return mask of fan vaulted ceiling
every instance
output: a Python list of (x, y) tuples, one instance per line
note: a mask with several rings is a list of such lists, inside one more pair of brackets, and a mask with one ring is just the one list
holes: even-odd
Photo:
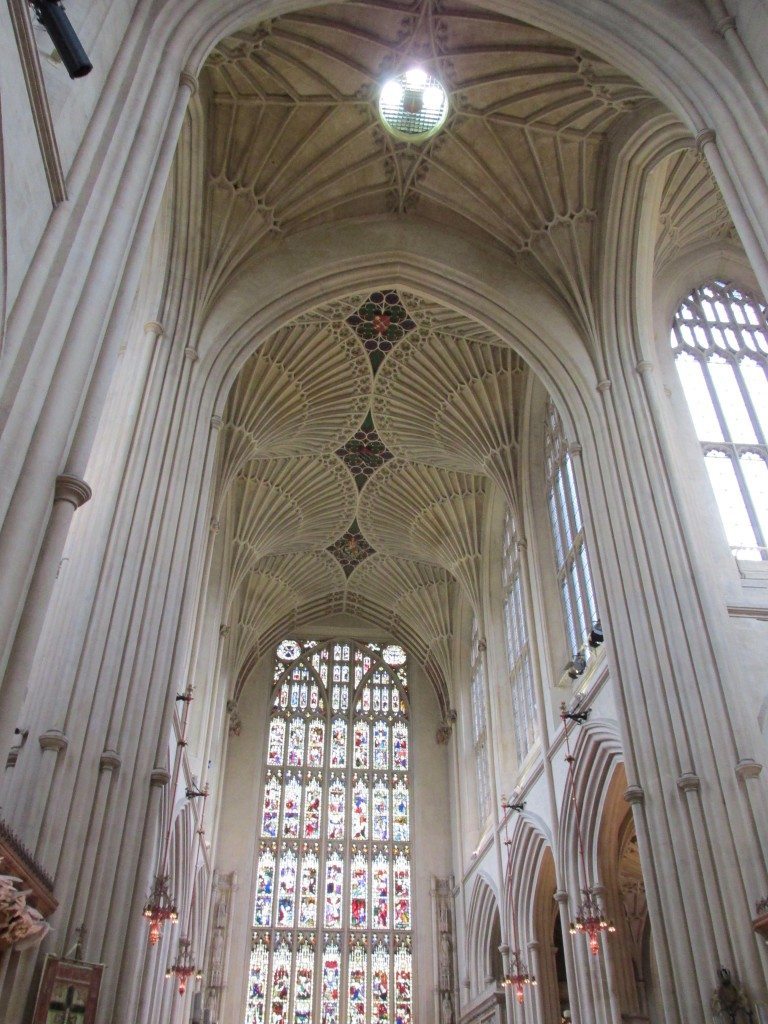
[[(600, 173), (613, 127), (649, 98), (636, 83), (595, 56), (535, 28), (474, 6), (438, 0), (356, 0), (285, 15), (225, 38), (211, 54), (202, 78), (208, 146), (202, 299), (209, 309), (253, 253), (285, 236), (322, 223), (390, 215), (447, 223), (498, 247), (533, 273), (567, 305), (586, 340), (595, 336), (596, 228), (603, 205)], [(279, 634), (329, 614), (350, 612), (396, 635), (423, 662), (447, 714), (453, 609), (457, 592), (478, 606), (483, 518), (495, 492), (514, 503), (520, 413), (527, 369), (517, 356), (479, 325), (416, 296), (385, 291), (331, 303), (299, 318), (272, 336), (246, 364), (233, 389), (222, 435), (219, 501), (231, 527), (231, 602), (238, 689)], [(699, 154), (687, 150), (670, 157), (665, 167), (656, 248), (657, 268), (710, 239), (733, 237), (721, 197)], [(451, 108), (445, 128), (421, 146), (398, 142), (384, 130), (376, 113), (378, 90), (385, 76), (415, 62), (440, 78), (449, 92)]]
[[(209, 202), (210, 206), (209, 297), (213, 298), (240, 264), (268, 239), (325, 221), (353, 217), (410, 212), (482, 235), (527, 264), (561, 295), (585, 329), (593, 328), (590, 288), (593, 228), (599, 205), (598, 174), (606, 133), (615, 121), (648, 97), (636, 83), (598, 58), (540, 30), (473, 6), (434, 0), (389, 3), (363, 2), (334, 4), (279, 17), (223, 40), (207, 60), (205, 80), (210, 94)], [(446, 126), (431, 140), (419, 146), (396, 141), (381, 125), (376, 110), (378, 91), (385, 74), (417, 62), (442, 80), (450, 95), (451, 110)]]
[(422, 661), (446, 711), (453, 609), (458, 590), (478, 608), (484, 520), (494, 487), (513, 495), (519, 420), (527, 370), (520, 358), (477, 324), (407, 293), (386, 290), (323, 306), (275, 333), (246, 363), (232, 391), (222, 429), (219, 500), (231, 527), (230, 595), (233, 611), (236, 666), (241, 686), (253, 666), (282, 632), (326, 615), (346, 611), (396, 635)]

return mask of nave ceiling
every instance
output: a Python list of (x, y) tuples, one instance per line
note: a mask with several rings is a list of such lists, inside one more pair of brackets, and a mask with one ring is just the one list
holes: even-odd
[(233, 611), (235, 664), (241, 688), (254, 664), (282, 632), (339, 612), (354, 615), (405, 642), (424, 665), (447, 712), (454, 609), (458, 590), (477, 609), (480, 601), (483, 526), (496, 492), (514, 494), (520, 418), (528, 371), (520, 356), (478, 325), (453, 312), (403, 292), (385, 291), (328, 304), (287, 325), (263, 344), (244, 366), (230, 396), (221, 436), (219, 502), (230, 536), (230, 596)]
[[(244, 30), (218, 43), (201, 76), (208, 151), (201, 309), (211, 308), (248, 259), (277, 240), (319, 224), (395, 215), (448, 225), (497, 246), (538, 278), (565, 303), (586, 340), (594, 336), (597, 238), (606, 150), (618, 123), (650, 98), (635, 82), (600, 59), (547, 33), (472, 5), (432, 0), (392, 3), (362, 0), (299, 11)], [(478, 324), (412, 294), (381, 292), (367, 320), (368, 294), (328, 303), (283, 327), (246, 363), (233, 388), (221, 438), (219, 499), (231, 536), (231, 611), (238, 693), (256, 662), (282, 632), (337, 613), (352, 614), (401, 639), (423, 663), (446, 714), (456, 592), (479, 606), (483, 522), (496, 495), (514, 504), (522, 401), (528, 371), (521, 358)], [(662, 168), (655, 259), (659, 271), (693, 248), (736, 238), (722, 198), (700, 153), (690, 148), (669, 156)], [(398, 142), (381, 126), (375, 105), (382, 78), (416, 62), (438, 76), (449, 90), (451, 111), (443, 131), (421, 146)]]
[[(600, 207), (600, 173), (608, 133), (617, 120), (650, 98), (635, 82), (600, 59), (538, 29), (471, 5), (432, 0), (392, 3), (365, 0), (325, 6), (282, 16), (222, 40), (208, 59), (203, 78), (209, 98), (207, 298), (212, 301), (247, 258), (270, 241), (319, 223), (388, 214), (411, 215), (459, 228), (497, 246), (534, 272), (568, 305), (581, 329), (590, 334), (595, 330), (592, 291), (596, 223)], [(377, 114), (378, 88), (387, 74), (416, 62), (441, 79), (450, 94), (450, 114), (444, 129), (421, 146), (399, 142), (383, 129)]]

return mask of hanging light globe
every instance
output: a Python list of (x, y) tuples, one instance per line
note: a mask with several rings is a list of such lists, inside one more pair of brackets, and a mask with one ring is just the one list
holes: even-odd
[(421, 142), (435, 135), (445, 123), (449, 107), (447, 93), (439, 80), (422, 69), (414, 67), (386, 81), (382, 86), (379, 97), (379, 112), (384, 125), (391, 134), (402, 141)]

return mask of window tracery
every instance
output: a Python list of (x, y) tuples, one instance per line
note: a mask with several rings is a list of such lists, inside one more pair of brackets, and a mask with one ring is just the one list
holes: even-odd
[(561, 420), (553, 402), (549, 398), (546, 413), (545, 456), (549, 513), (554, 542), (557, 574), (565, 618), (568, 643), (573, 656), (580, 655), (586, 659), (590, 656), (589, 635), (598, 618), (582, 518), (571, 457)]
[(736, 556), (747, 559), (768, 559), (768, 319), (765, 306), (736, 287), (723, 281), (713, 281), (694, 290), (679, 307), (672, 324), (671, 341), (676, 366), (694, 424), (729, 545)]
[(277, 646), (272, 701), (265, 758), (246, 1024), (363, 1024), (371, 1020), (384, 1024), (410, 1024), (412, 1015), (409, 723), (407, 660), (402, 647), (346, 642), (284, 641)]
[(533, 676), (518, 544), (518, 533), (516, 519), (509, 510), (505, 516), (503, 548), (504, 621), (517, 755), (521, 763), (538, 739), (538, 705)]

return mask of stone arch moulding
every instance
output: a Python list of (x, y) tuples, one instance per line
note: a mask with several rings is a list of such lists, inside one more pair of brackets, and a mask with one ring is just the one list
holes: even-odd
[[(603, 808), (617, 764), (623, 763), (624, 757), (616, 723), (605, 719), (591, 719), (581, 727), (577, 735), (571, 735), (572, 753), (574, 757), (576, 797), (580, 812), (585, 860), (590, 884), (594, 885), (601, 881), (597, 874), (600, 868), (598, 845)], [(558, 851), (558, 876), (575, 887), (579, 872), (575, 818), (569, 783), (567, 797), (563, 802), (559, 831), (561, 839)]]
[(495, 915), (501, 920), (501, 911), (496, 890), (489, 878), (483, 873), (479, 873), (474, 885), (470, 902), (466, 929), (467, 941), (467, 961), (469, 968), (471, 992), (475, 994), (482, 991), (485, 986), (485, 979), (491, 968), (491, 951), (489, 945)]
[[(521, 949), (525, 947), (525, 942), (532, 940), (535, 934), (535, 921), (540, 909), (537, 900), (542, 869), (548, 852), (551, 856), (553, 847), (551, 833), (547, 825), (539, 816), (523, 811), (518, 817), (518, 822), (512, 834), (508, 858), (504, 867), (504, 911), (506, 927), (505, 932), (510, 937), (516, 932)], [(517, 918), (514, 930), (510, 927), (511, 916), (517, 909)]]
[(383, 283), (417, 293), (479, 322), (497, 335), (500, 344), (509, 344), (523, 356), (552, 392), (558, 395), (570, 427), (583, 417), (584, 396), (593, 394), (597, 378), (588, 349), (569, 316), (554, 296), (497, 249), (483, 246), (459, 232), (409, 218), (408, 222), (395, 216), (364, 222), (338, 225), (330, 240), (322, 227), (302, 232), (275, 247), (268, 257), (250, 260), (201, 326), (202, 347), (196, 377), (205, 384), (206, 396), (200, 396), (205, 417), (222, 414), (228, 393), (242, 364), (261, 342), (298, 315), (325, 302), (381, 287)]
[[(732, 67), (725, 48), (704, 16), (698, 25), (677, 15), (674, 3), (665, 9), (648, 1), (641, 4), (618, 0), (580, 4), (559, 0), (524, 0), (516, 6), (515, 17), (588, 49), (636, 78), (697, 131), (706, 125), (699, 123), (700, 112), (721, 110), (727, 102), (736, 100), (747, 108), (752, 106)], [(207, 0), (194, 4), (190, 1), (156, 17), (152, 29), (168, 40), (167, 51), (181, 67), (197, 74), (208, 54), (219, 40), (253, 22), (266, 20), (294, 11), (324, 5), (328, 0), (294, 0), (290, 2), (255, 0)], [(505, 0), (477, 0), (476, 5), (503, 14), (509, 14)], [(676, 47), (670, 42), (686, 32), (686, 48)], [(757, 128), (756, 113), (753, 108), (751, 120)]]

